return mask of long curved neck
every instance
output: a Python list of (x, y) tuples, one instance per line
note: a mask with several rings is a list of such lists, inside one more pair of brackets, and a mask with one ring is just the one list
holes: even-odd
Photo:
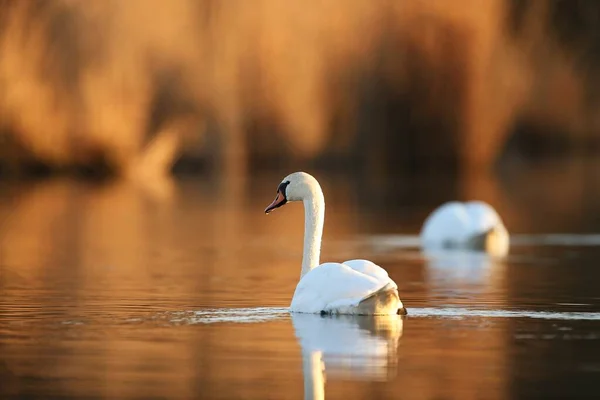
[(318, 184), (311, 192), (310, 196), (304, 199), (305, 219), (304, 247), (302, 263), (301, 278), (311, 270), (319, 265), (320, 261), (320, 253), (324, 222), (325, 204), (323, 194)]

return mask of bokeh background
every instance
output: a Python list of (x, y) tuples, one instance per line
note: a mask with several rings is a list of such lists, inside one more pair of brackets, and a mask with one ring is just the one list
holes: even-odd
[[(598, 255), (597, 236), (588, 235), (574, 246), (516, 246), (506, 263), (444, 267), (427, 262), (418, 251), (378, 250), (360, 240), (380, 236), (417, 233), (427, 215), (444, 201), (482, 199), (497, 209), (511, 234), (598, 233), (600, 225), (600, 3), (594, 0), (0, 0), (0, 382), (0, 392), (31, 397), (82, 398), (104, 393), (105, 397), (298, 398), (303, 386), (298, 347), (289, 319), (267, 325), (153, 326), (158, 313), (209, 308), (287, 307), (297, 282), (302, 249), (303, 213), (299, 204), (265, 218), (263, 211), (284, 175), (302, 169), (318, 177), (328, 201), (322, 259), (370, 258), (384, 266), (398, 283), (406, 307), (481, 307), (493, 310), (598, 310)], [(393, 398), (402, 393), (417, 399), (455, 394), (457, 398), (508, 398), (531, 394), (570, 397), (598, 392), (597, 321), (546, 323), (531, 319), (461, 320), (409, 317), (398, 354), (402, 357), (397, 380), (384, 387), (368, 383), (327, 381), (330, 395)]]
[(600, 38), (600, 5), (592, 0), (395, 1), (391, 0), (303, 1), (127, 0), (3, 0), (0, 4), (0, 158), (5, 175), (70, 169), (150, 176), (167, 171), (213, 171), (227, 177), (250, 174), (254, 169), (316, 164), (354, 169), (370, 175), (450, 169), (460, 174), (494, 165), (503, 159), (512, 164), (551, 155), (586, 154), (597, 149), (598, 137), (598, 82)]

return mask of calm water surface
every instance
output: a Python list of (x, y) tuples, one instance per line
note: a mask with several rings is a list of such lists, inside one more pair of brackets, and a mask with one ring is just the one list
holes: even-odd
[[(213, 399), (450, 399), (575, 398), (600, 397), (600, 242), (599, 193), (574, 173), (546, 171), (537, 186), (513, 181), (509, 184), (479, 178), (433, 195), (426, 184), (414, 182), (404, 197), (382, 192), (388, 183), (351, 187), (345, 178), (328, 175), (322, 178), (327, 204), (323, 260), (369, 258), (385, 267), (398, 285), (409, 314), (406, 318), (325, 318), (309, 315), (289, 315), (287, 308), (299, 276), (303, 228), (302, 206), (294, 203), (266, 217), (261, 210), (271, 201), (281, 176), (275, 175), (248, 182), (249, 189), (244, 192), (199, 180), (162, 181), (146, 188), (117, 183), (95, 185), (59, 180), (3, 187), (0, 203), (0, 377), (2, 398)], [(415, 235), (427, 213), (444, 200), (476, 198), (487, 200), (497, 207), (515, 236), (509, 259), (501, 261), (471, 254), (422, 255)], [(558, 174), (564, 182), (560, 193), (550, 196), (556, 183), (551, 174)]]

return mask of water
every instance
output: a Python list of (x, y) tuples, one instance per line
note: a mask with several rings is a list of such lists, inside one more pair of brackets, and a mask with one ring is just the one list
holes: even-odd
[[(419, 251), (416, 234), (429, 209), (445, 199), (443, 193), (431, 194), (427, 185), (412, 184), (412, 194), (405, 197), (384, 196), (385, 183), (358, 189), (334, 174), (323, 177), (327, 206), (323, 259), (369, 258), (385, 267), (396, 282), (409, 313), (408, 317), (326, 317), (288, 314), (287, 308), (300, 272), (303, 218), (301, 206), (292, 204), (266, 217), (261, 211), (271, 201), (280, 176), (275, 175), (249, 181), (245, 193), (204, 181), (157, 182), (152, 188), (115, 183), (96, 185), (57, 180), (33, 184), (7, 185), (0, 191), (1, 238), (0, 243), (0, 392), (2, 398), (211, 399), (461, 399), (576, 398), (600, 396), (600, 310), (598, 224), (597, 192), (579, 191), (548, 196), (550, 186), (505, 184), (484, 179), (468, 182), (451, 194), (456, 198), (481, 198), (495, 203), (515, 236), (509, 259), (501, 261), (471, 254), (428, 258)], [(571, 190), (578, 182), (568, 175), (564, 182)], [(374, 193), (370, 202), (362, 191)]]

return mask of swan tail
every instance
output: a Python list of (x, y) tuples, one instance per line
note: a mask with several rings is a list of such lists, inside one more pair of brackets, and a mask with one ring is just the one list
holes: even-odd
[(392, 281), (378, 290), (361, 299), (357, 307), (360, 314), (385, 315), (394, 315), (396, 314), (405, 315), (406, 311), (403, 306), (399, 298), (397, 287)]
[(478, 250), (487, 252), (493, 255), (504, 255), (508, 252), (509, 240), (505, 228), (497, 225), (486, 231), (470, 238), (468, 243), (468, 247)]
[(488, 247), (488, 243), (492, 240), (495, 233), (495, 228), (491, 228), (486, 231), (472, 236), (468, 239), (467, 243), (467, 247), (470, 248), (480, 250), (484, 250)]

